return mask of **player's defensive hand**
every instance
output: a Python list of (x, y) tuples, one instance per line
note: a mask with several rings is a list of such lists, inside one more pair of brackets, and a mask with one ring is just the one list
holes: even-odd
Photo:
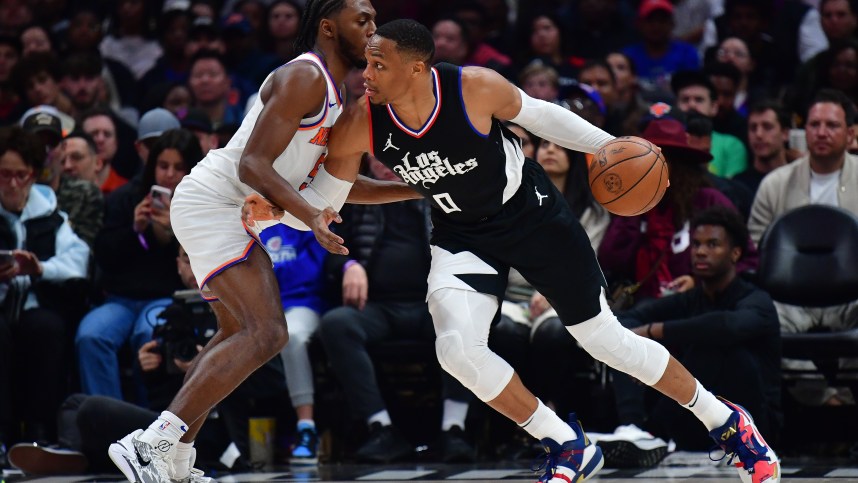
[(343, 244), (344, 240), (329, 229), (330, 222), (342, 223), (342, 220), (337, 211), (330, 207), (327, 207), (316, 214), (310, 223), (310, 227), (314, 233), (319, 244), (331, 253), (335, 254), (346, 255), (350, 252)]
[(257, 221), (264, 221), (279, 220), (284, 216), (285, 211), (270, 202), (258, 193), (252, 193), (245, 198), (245, 202), (242, 208), (242, 219), (247, 226), (254, 227)]

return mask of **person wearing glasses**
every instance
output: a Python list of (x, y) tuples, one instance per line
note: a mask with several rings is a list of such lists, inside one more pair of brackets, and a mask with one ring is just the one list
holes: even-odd
[(46, 150), (38, 136), (17, 126), (0, 128), (0, 300), (2, 307), (0, 314), (0, 443), (12, 443), (19, 436), (31, 441), (46, 439), (54, 440), (56, 413), (67, 392), (69, 348), (73, 329), (72, 322), (61, 315), (55, 299), (43, 296), (48, 286), (56, 286), (68, 279), (86, 277), (90, 248), (73, 231), (64, 212), (58, 211), (56, 198), (50, 187), (36, 184), (36, 171), (44, 165)]

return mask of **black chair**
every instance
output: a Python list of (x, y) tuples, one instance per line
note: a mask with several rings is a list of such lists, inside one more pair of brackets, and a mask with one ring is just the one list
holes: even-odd
[[(760, 244), (760, 263), (756, 276), (757, 283), (771, 295), (774, 300), (791, 305), (811, 307), (824, 307), (844, 304), (858, 299), (858, 217), (844, 209), (823, 205), (807, 205), (784, 213), (773, 222), (765, 233)], [(782, 333), (783, 358), (812, 360), (831, 385), (848, 386), (858, 395), (858, 369), (841, 369), (838, 362), (840, 357), (858, 357), (858, 328), (836, 332)], [(808, 371), (788, 371), (783, 374), (786, 380)]]

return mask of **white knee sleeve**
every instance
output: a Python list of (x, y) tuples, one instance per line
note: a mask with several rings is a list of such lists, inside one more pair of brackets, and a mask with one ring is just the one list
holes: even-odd
[(482, 401), (490, 401), (496, 398), (509, 382), (514, 372), (511, 366), (489, 349), (487, 344), (490, 325), (498, 306), (497, 298), (485, 294), (457, 289), (444, 288), (435, 291), (428, 298), (429, 309), (436, 329), (436, 353), (441, 367), (458, 380)]
[(669, 358), (669, 352), (660, 344), (650, 339), (639, 336), (621, 325), (609, 308), (603, 293), (600, 297), (601, 311), (596, 317), (569, 327), (569, 331), (592, 357), (605, 363), (614, 369), (624, 372), (650, 386), (658, 382), (664, 374)]

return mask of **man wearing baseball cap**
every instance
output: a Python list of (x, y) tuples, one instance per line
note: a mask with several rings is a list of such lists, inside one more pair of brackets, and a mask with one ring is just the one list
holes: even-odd
[(144, 165), (147, 163), (151, 146), (158, 137), (166, 131), (172, 129), (177, 129), (181, 127), (179, 120), (169, 111), (163, 108), (155, 108), (143, 114), (138, 124), (137, 133), (137, 139), (135, 142), (135, 148)]

